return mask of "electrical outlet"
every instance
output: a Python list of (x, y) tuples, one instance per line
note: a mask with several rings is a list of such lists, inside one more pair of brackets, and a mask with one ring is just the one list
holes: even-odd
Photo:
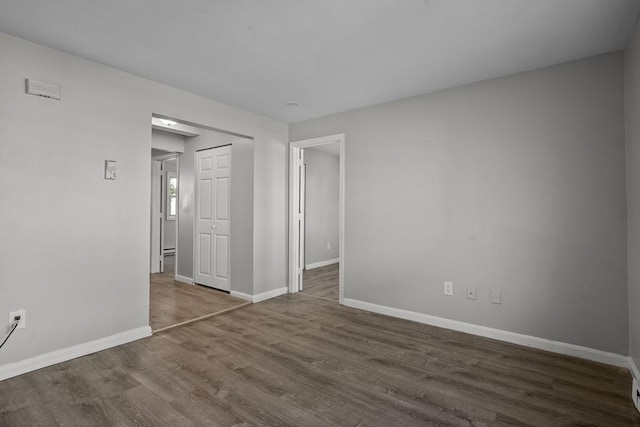
[(453, 296), (453, 282), (446, 282), (445, 280), (444, 284), (444, 288), (443, 290), (445, 295), (452, 296)]
[(327, 250), (330, 250), (331, 249), (330, 242), (328, 242), (327, 245)]
[(498, 289), (492, 289), (491, 292), (491, 303), (497, 304), (501, 304), (501, 291)]
[(474, 286), (468, 285), (467, 288), (467, 299), (474, 300), (476, 299), (476, 287)]
[(16, 316), (20, 316), (20, 319), (18, 325), (16, 329), (21, 329), (26, 327), (26, 310), (22, 309), (20, 309), (9, 313), (9, 324), (12, 325), (14, 324), (14, 320)]
[(635, 406), (638, 411), (640, 412), (640, 384), (638, 380), (637, 379), (633, 379), (632, 392), (632, 399)]

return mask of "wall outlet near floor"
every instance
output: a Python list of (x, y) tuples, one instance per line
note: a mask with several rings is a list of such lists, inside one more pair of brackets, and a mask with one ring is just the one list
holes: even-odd
[(18, 325), (16, 329), (21, 329), (26, 327), (26, 310), (22, 309), (20, 309), (16, 311), (10, 312), (9, 317), (9, 324), (11, 328), (14, 323), (14, 318), (15, 320), (16, 316), (20, 316), (20, 319)]
[(632, 399), (637, 410), (640, 412), (640, 383), (638, 379), (633, 379), (632, 390)]
[(491, 303), (496, 304), (501, 304), (501, 290), (497, 289), (491, 289)]
[(327, 250), (330, 250), (331, 249), (330, 242), (328, 242), (327, 245)]
[(467, 299), (474, 300), (476, 299), (476, 287), (471, 285), (468, 285), (467, 288), (467, 293), (466, 295)]
[(443, 290), (444, 294), (449, 296), (453, 296), (453, 282), (449, 282), (445, 281), (444, 283)]

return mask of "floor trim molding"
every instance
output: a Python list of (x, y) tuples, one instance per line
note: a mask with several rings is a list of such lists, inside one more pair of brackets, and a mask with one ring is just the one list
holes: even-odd
[(629, 357), (586, 347), (502, 330), (439, 317), (370, 303), (352, 299), (345, 298), (343, 302), (346, 306), (391, 316), (453, 330), (534, 348), (602, 363), (619, 367), (630, 368)]
[(334, 264), (339, 263), (339, 258), (334, 258), (336, 259), (332, 259), (318, 262), (312, 263), (305, 265), (305, 270), (309, 270), (330, 265)]
[(234, 291), (230, 291), (230, 295), (232, 296), (250, 301), (253, 303), (257, 303), (288, 293), (288, 288), (287, 286), (275, 289), (258, 294), (254, 295), (253, 296), (245, 293)]
[(640, 381), (640, 370), (636, 364), (635, 365), (635, 361), (632, 357), (628, 357), (628, 361), (629, 369), (630, 370), (632, 375), (635, 379)]
[(260, 302), (283, 295), (288, 293), (288, 287), (284, 286), (286, 287), (283, 287), (264, 292), (253, 296), (253, 302), (256, 303)]
[(190, 284), (194, 284), (194, 282), (193, 278), (188, 278), (190, 277), (183, 276), (176, 274), (175, 276), (175, 280), (182, 283)]
[(253, 302), (253, 296), (248, 294), (236, 291), (231, 290), (230, 292), (230, 296), (246, 300), (252, 302)]
[(0, 381), (56, 364), (130, 342), (143, 338), (151, 336), (151, 330), (150, 326), (144, 326), (95, 340), (54, 351), (23, 360), (16, 362), (0, 365)]

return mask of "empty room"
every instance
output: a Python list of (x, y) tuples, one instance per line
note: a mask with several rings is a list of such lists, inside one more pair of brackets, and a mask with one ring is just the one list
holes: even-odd
[(418, 426), (640, 426), (640, 0), (0, 0), (0, 426)]

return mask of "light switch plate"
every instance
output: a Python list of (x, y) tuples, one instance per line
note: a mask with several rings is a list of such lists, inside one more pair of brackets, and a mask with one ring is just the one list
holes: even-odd
[(116, 178), (117, 166), (117, 162), (113, 160), (105, 160), (105, 179), (108, 180), (115, 180)]

